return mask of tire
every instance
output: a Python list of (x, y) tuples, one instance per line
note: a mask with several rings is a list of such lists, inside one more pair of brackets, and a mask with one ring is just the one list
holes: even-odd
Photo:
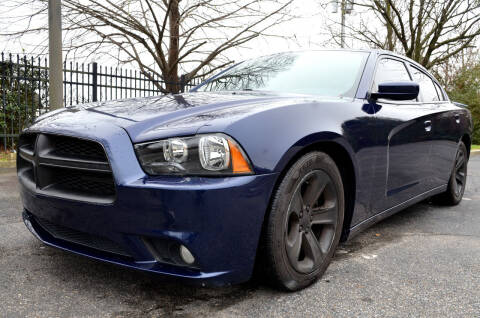
[(294, 291), (307, 287), (321, 277), (330, 263), (340, 239), (343, 224), (345, 203), (343, 185), (340, 173), (333, 160), (326, 154), (322, 152), (312, 152), (305, 155), (292, 165), (282, 180), (275, 193), (265, 228), (263, 242), (264, 266), (263, 270), (268, 277), (270, 283), (285, 290)]
[(452, 169), (447, 189), (445, 192), (440, 194), (435, 197), (435, 201), (440, 204), (444, 205), (453, 206), (458, 205), (462, 200), (466, 184), (467, 178), (467, 174), (468, 154), (467, 149), (464, 143), (460, 142)]

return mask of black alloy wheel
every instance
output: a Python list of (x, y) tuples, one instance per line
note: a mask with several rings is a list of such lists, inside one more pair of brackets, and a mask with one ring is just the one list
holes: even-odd
[(448, 185), (446, 191), (434, 197), (434, 201), (441, 204), (446, 205), (456, 205), (460, 203), (463, 197), (467, 181), (467, 176), (468, 154), (467, 149), (464, 143), (460, 142), (452, 169)]
[(454, 174), (453, 190), (455, 195), (458, 197), (463, 195), (464, 189), (466, 184), (467, 162), (467, 154), (461, 146), (457, 152), (455, 161)]
[(315, 170), (305, 175), (298, 185), (290, 202), (285, 225), (285, 246), (288, 258), (293, 268), (301, 273), (309, 273), (320, 267), (332, 243), (337, 226), (338, 210), (338, 200), (335, 188), (331, 179), (326, 173), (320, 170)]
[(289, 291), (299, 290), (309, 285), (321, 277), (328, 266), (339, 242), (342, 230), (344, 214), (344, 191), (341, 175), (334, 161), (325, 153), (316, 151), (307, 154), (300, 158), (289, 168), (275, 192), (269, 214), (266, 221), (260, 252), (262, 269), (272, 284)]

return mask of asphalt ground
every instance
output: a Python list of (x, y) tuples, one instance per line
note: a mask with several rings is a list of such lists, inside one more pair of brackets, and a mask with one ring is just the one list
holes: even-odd
[(305, 290), (295, 293), (278, 292), (257, 280), (242, 285), (210, 289), (165, 282), (159, 277), (87, 259), (45, 246), (30, 234), (21, 221), (21, 205), (17, 189), (15, 170), (0, 168), (0, 317), (257, 317), (480, 317), (480, 155), (470, 158), (468, 183), (463, 202), (455, 207), (437, 206), (425, 201), (399, 213), (370, 228), (352, 240), (340, 246), (332, 263), (321, 280)]

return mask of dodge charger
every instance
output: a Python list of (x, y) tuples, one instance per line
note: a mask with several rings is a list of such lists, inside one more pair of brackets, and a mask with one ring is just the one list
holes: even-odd
[(86, 104), (54, 111), (42, 116), (19, 137), (17, 162), (24, 221), (29, 230), (45, 244), (95, 259), (184, 281), (208, 285), (234, 284), (249, 280), (255, 269), (263, 273), (272, 284), (287, 290), (298, 290), (311, 284), (325, 272), (338, 245), (378, 221), (429, 197), (442, 204), (455, 205), (461, 201), (465, 189), (472, 130), (472, 117), (464, 105), (453, 103), (439, 83), (424, 67), (409, 59), (388, 51), (320, 50), (276, 54), (242, 62), (218, 74), (186, 93)]

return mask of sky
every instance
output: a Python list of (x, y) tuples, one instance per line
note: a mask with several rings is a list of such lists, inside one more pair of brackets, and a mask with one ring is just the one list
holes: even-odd
[[(292, 20), (271, 28), (268, 33), (286, 36), (286, 38), (274, 37), (260, 37), (248, 42), (241, 47), (230, 49), (227, 54), (230, 59), (237, 62), (246, 59), (279, 52), (325, 48), (339, 48), (337, 42), (331, 40), (327, 30), (326, 25), (333, 22), (339, 23), (341, 16), (340, 12), (333, 13), (334, 3), (340, 0), (294, 0), (290, 10), (298, 17)], [(46, 24), (47, 16), (45, 15), (38, 21), (21, 20), (16, 17), (30, 14), (35, 8), (34, 4), (43, 0), (1, 0), (0, 15), (0, 52), (6, 52), (26, 54), (36, 56), (40, 53), (46, 54), (48, 50), (47, 34), (30, 34), (22, 37), (20, 41), (8, 41), (1, 34), (8, 31), (24, 29), (29, 25), (31, 29)], [(370, 12), (361, 12), (360, 6), (356, 5), (352, 14), (346, 15), (347, 23), (353, 26), (360, 25), (360, 20), (368, 21), (369, 29), (385, 31), (379, 20), (372, 16)], [(111, 57), (96, 55), (90, 55), (74, 56), (70, 53), (64, 56), (65, 60), (83, 63), (97, 62), (102, 65), (113, 67), (119, 66), (117, 61)], [(367, 44), (347, 38), (346, 43), (347, 47), (356, 49), (367, 48)], [(137, 65), (120, 65), (126, 68), (138, 69)], [(18, 3), (29, 2), (33, 4), (18, 6)], [(198, 0), (181, 0), (185, 3)], [(223, 4), (224, 0), (217, 0)], [(77, 0), (80, 2), (89, 0)], [(151, 59), (148, 55), (145, 59)]]
[[(320, 4), (320, 0), (296, 0), (293, 4), (292, 11), (299, 17), (275, 28), (271, 31), (276, 34), (284, 34), (293, 35), (290, 40), (269, 37), (265, 38), (256, 39), (250, 42), (246, 46), (241, 48), (241, 52), (234, 53), (247, 57), (262, 55), (274, 52), (290, 50), (307, 49), (319, 47), (325, 44), (326, 37), (322, 33), (323, 22), (322, 15), (327, 11), (332, 19), (336, 18), (340, 21), (340, 13), (331, 13), (333, 6), (329, 6), (326, 11)], [(8, 41), (4, 38), (0, 37), (0, 50), (5, 52), (20, 53), (32, 53), (45, 52), (40, 48), (49, 44), (47, 43), (38, 41), (40, 35), (29, 35), (24, 37), (19, 41)], [(14, 16), (26, 15), (33, 10), (32, 6), (26, 5), (13, 9), (5, 4), (11, 0), (2, 0), (2, 5), (0, 8), (0, 20), (5, 20)], [(17, 29), (21, 29), (28, 25), (29, 20), (20, 20), (10, 20), (8, 26), (2, 25), (3, 28)], [(30, 26), (35, 28), (35, 23)], [(40, 43), (40, 47), (36, 46)]]
[[(333, 4), (321, 6), (321, 0), (295, 0), (290, 11), (297, 16), (294, 20), (281, 24), (272, 28), (269, 33), (287, 36), (289, 38), (269, 37), (259, 37), (238, 48), (228, 50), (228, 57), (236, 62), (251, 58), (278, 52), (338, 47), (333, 41), (329, 41), (325, 29), (325, 22), (327, 18), (336, 21), (340, 21), (340, 12), (333, 13)], [(14, 7), (8, 5), (22, 0), (3, 0), (0, 9), (0, 21), (8, 21), (7, 24), (0, 22), (0, 31), (24, 29), (29, 25), (32, 29), (40, 24), (45, 24), (46, 14), (42, 21), (35, 21), (12, 19), (12, 17), (27, 15), (35, 9), (33, 5), (25, 5)], [(0, 51), (14, 53), (19, 53), (37, 56), (41, 53), (46, 56), (48, 45), (46, 33), (42, 35), (36, 34), (25, 35), (19, 40), (7, 41), (5, 37), (0, 37)], [(64, 59), (81, 63), (97, 62), (102, 65), (115, 67), (119, 64), (115, 59), (105, 56), (74, 57), (64, 54)], [(358, 48), (360, 44), (347, 41), (347, 46)], [(123, 68), (137, 69), (137, 65), (122, 65)], [(352, 15), (347, 15), (347, 19), (355, 19), (355, 9)]]

